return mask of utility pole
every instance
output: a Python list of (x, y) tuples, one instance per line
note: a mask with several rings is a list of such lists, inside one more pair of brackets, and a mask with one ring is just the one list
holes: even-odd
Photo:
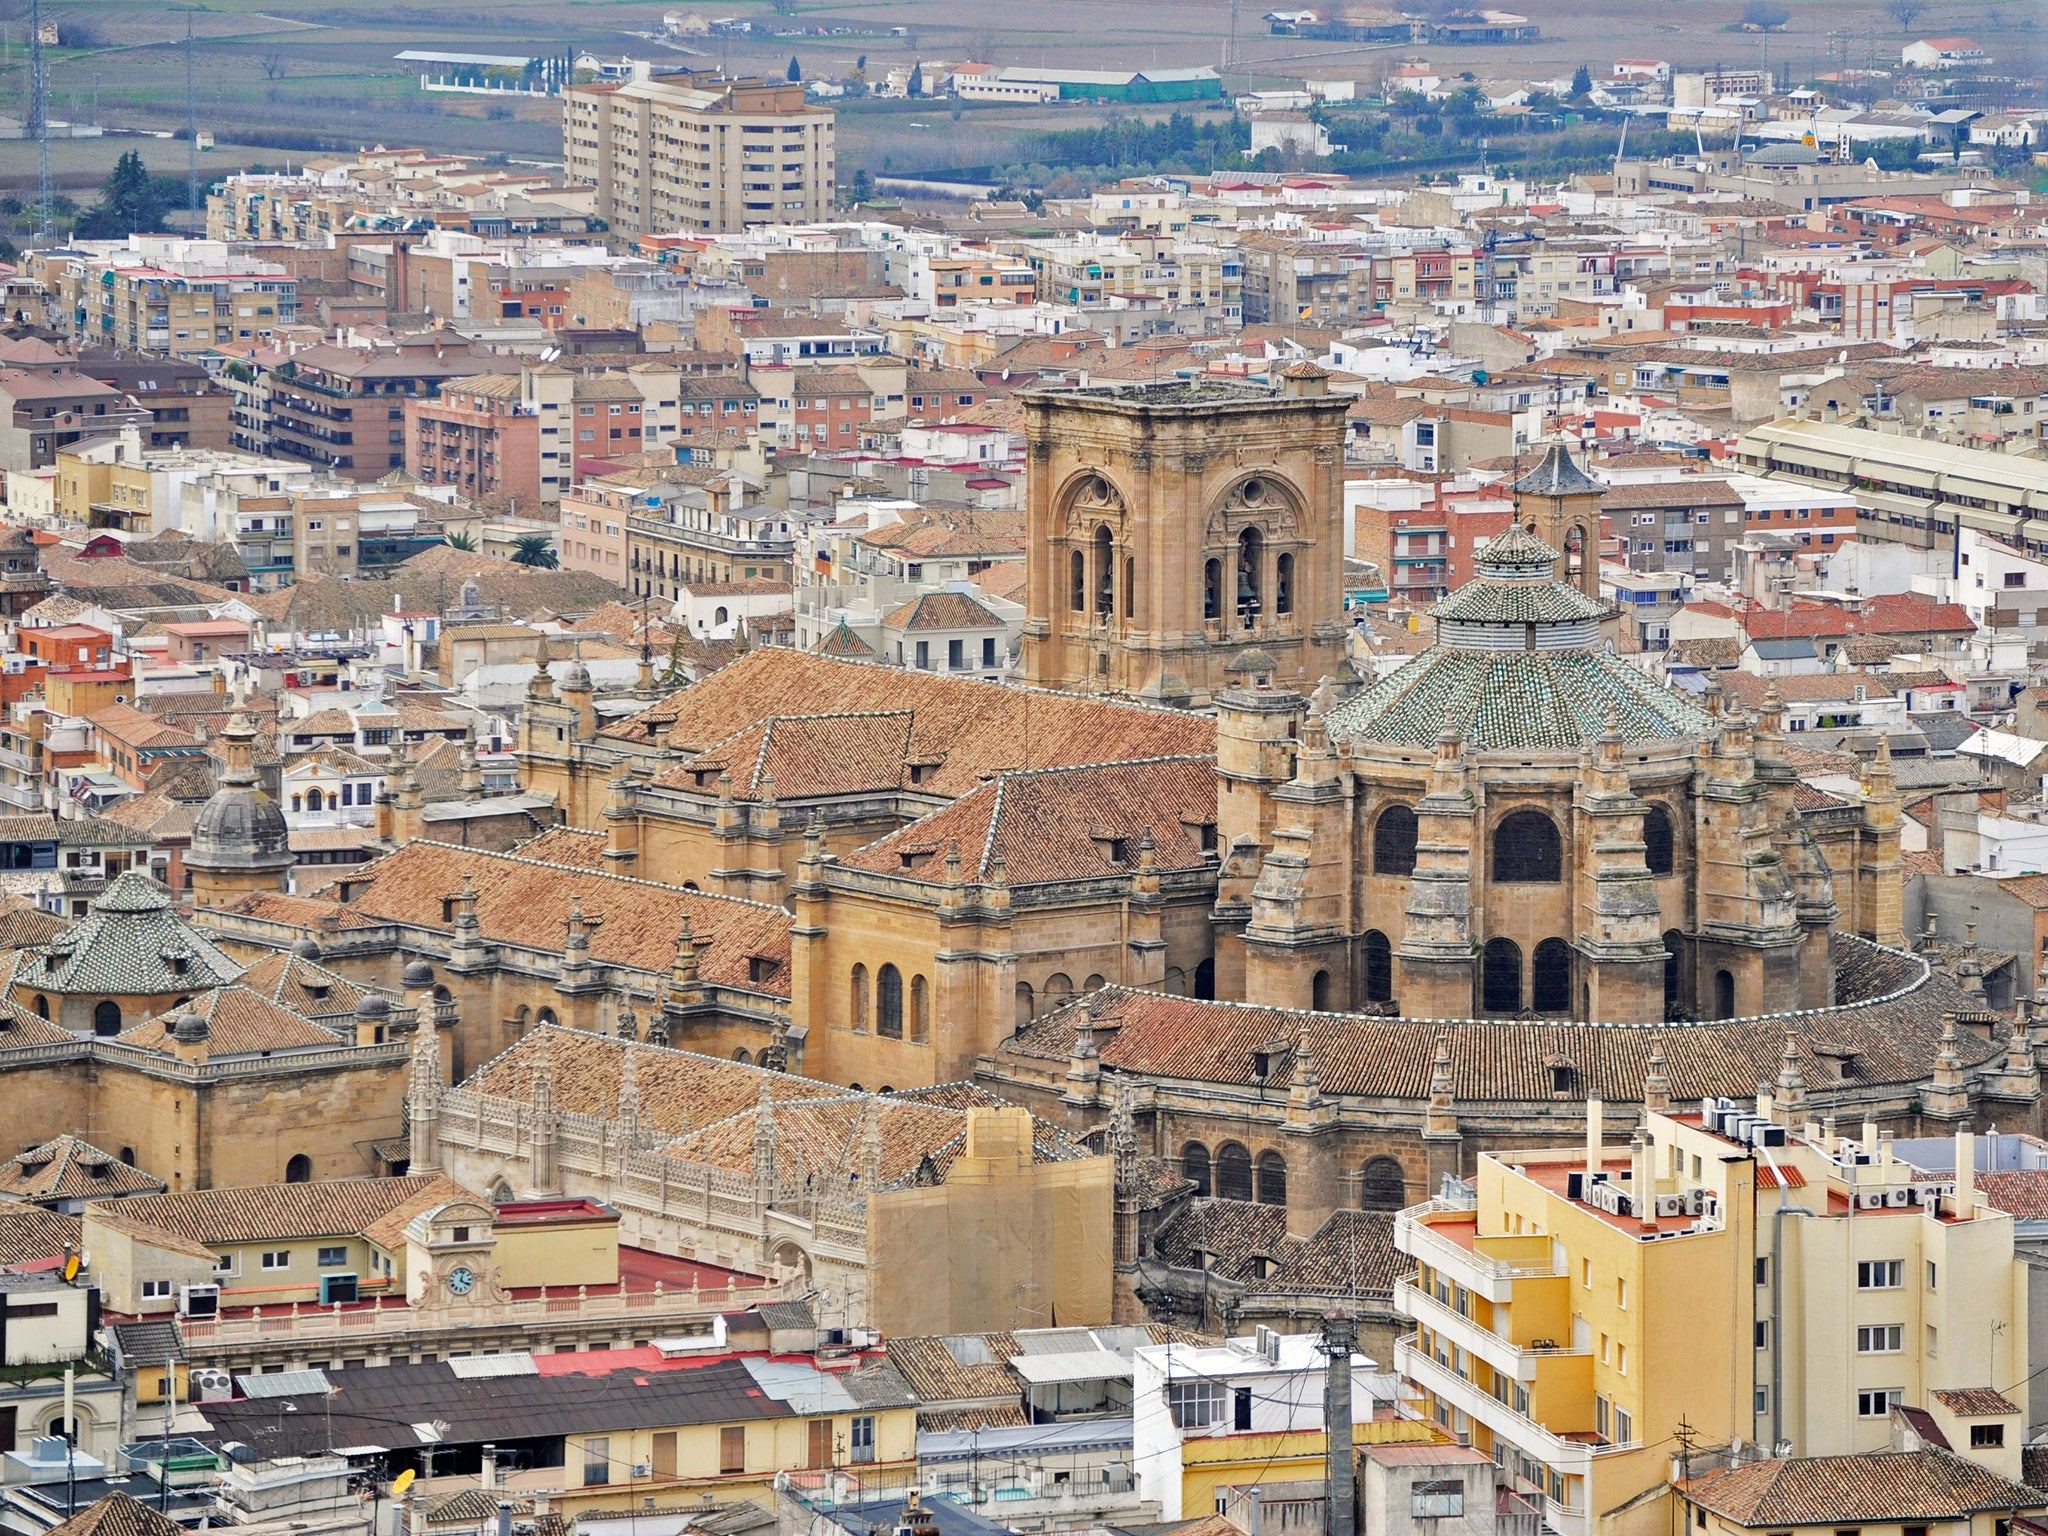
[(1355, 1474), (1352, 1431), (1352, 1355), (1356, 1340), (1356, 1321), (1349, 1311), (1340, 1309), (1325, 1315), (1322, 1337), (1327, 1369), (1324, 1411), (1326, 1430), (1326, 1491), (1325, 1536), (1353, 1536), (1355, 1528)]
[(39, 235), (47, 240), (51, 233), (53, 196), (47, 115), (47, 81), (43, 55), (41, 9), (40, 0), (31, 0), (29, 21), (30, 39), (30, 94), (28, 132), (37, 142)]

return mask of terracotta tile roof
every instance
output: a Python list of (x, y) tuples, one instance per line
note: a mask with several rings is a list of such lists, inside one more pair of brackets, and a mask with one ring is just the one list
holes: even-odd
[(290, 953), (278, 952), (263, 957), (238, 979), (238, 986), (252, 991), (282, 1007), (310, 1019), (353, 1014), (357, 1004), (368, 994), (368, 990), (311, 960)]
[(929, 558), (973, 556), (985, 557), (1022, 556), (1026, 546), (1024, 515), (1021, 511), (950, 508), (919, 511), (902, 520), (859, 535), (856, 541), (874, 548)]
[(1278, 1271), (1250, 1287), (1255, 1294), (1391, 1299), (1395, 1281), (1409, 1272), (1413, 1265), (1394, 1248), (1392, 1211), (1336, 1210), (1311, 1237), (1292, 1246)]
[(894, 610), (881, 621), (886, 628), (905, 630), (939, 630), (1001, 628), (1004, 621), (974, 598), (963, 593), (938, 592), (921, 594), (911, 602)]
[(67, 1249), (79, 1250), (82, 1240), (82, 1221), (78, 1216), (58, 1214), (41, 1207), (10, 1199), (0, 1199), (0, 1265), (31, 1264), (59, 1256)]
[(1751, 1528), (1964, 1519), (1978, 1512), (2036, 1511), (2048, 1503), (2048, 1494), (2002, 1477), (1979, 1464), (1948, 1451), (1930, 1448), (1915, 1452), (1877, 1451), (1843, 1456), (1771, 1459), (1697, 1477), (1680, 1484), (1688, 1499), (1733, 1523)]
[(442, 1175), (414, 1175), (395, 1178), (363, 1178), (266, 1185), (129, 1197), (110, 1207), (95, 1205), (89, 1213), (97, 1220), (104, 1216), (157, 1228), (206, 1247), (257, 1241), (362, 1234), (371, 1225), (400, 1207), (480, 1196)]
[(2022, 1220), (2048, 1220), (2048, 1170), (2009, 1170), (1978, 1173), (1976, 1182), (1977, 1188), (1985, 1200), (1997, 1209)]
[(890, 790), (903, 785), (915, 718), (909, 711), (889, 713), (771, 717), (656, 778), (655, 783), (674, 787), (719, 789), (720, 775), (729, 775), (729, 790), (735, 799), (752, 800), (762, 796), (765, 780), (771, 776), (777, 797), (796, 798)]
[(517, 845), (512, 851), (522, 858), (540, 862), (584, 869), (600, 870), (606, 868), (601, 856), (608, 840), (603, 832), (586, 831), (564, 825), (551, 828)]
[(185, 1528), (167, 1516), (129, 1494), (118, 1489), (109, 1492), (89, 1506), (51, 1528), (47, 1536), (185, 1536)]
[[(195, 994), (187, 1006), (208, 1023), (208, 1052), (210, 1057), (253, 1055), (298, 1049), (332, 1048), (342, 1044), (334, 1032), (323, 1029), (284, 1006), (240, 985), (233, 985)], [(171, 1009), (117, 1036), (121, 1044), (172, 1054), (171, 1020), (184, 1009)]]
[[(782, 908), (536, 860), (418, 839), (351, 876), (369, 884), (350, 904), (361, 916), (451, 933), (452, 918), (444, 915), (444, 902), (462, 891), (465, 876), (475, 882), (477, 918), (484, 941), (560, 953), (573, 907), (595, 922), (589, 941), (592, 962), (664, 974), (672, 970), (678, 938), (686, 921), (698, 947), (699, 974), (708, 982), (774, 997), (788, 997), (791, 917)], [(766, 980), (752, 980), (753, 960), (769, 960), (774, 970)]]
[(529, 1102), (537, 1075), (544, 1064), (551, 1078), (554, 1103), (559, 1111), (607, 1119), (615, 1117), (626, 1052), (632, 1052), (643, 1127), (670, 1139), (694, 1127), (716, 1123), (758, 1105), (764, 1084), (777, 1102), (844, 1097), (846, 1088), (667, 1047), (632, 1043), (549, 1024), (535, 1029), (463, 1081), (462, 1088), (495, 1097)]
[(331, 928), (358, 929), (376, 926), (376, 922), (350, 906), (329, 900), (316, 899), (273, 892), (257, 892), (244, 897), (228, 909), (235, 913), (313, 930), (315, 937)]
[(1768, 678), (1742, 671), (1735, 671), (1717, 680), (1725, 695), (1753, 709), (1761, 706), (1768, 692), (1774, 685), (1779, 698), (1787, 702), (1851, 700), (1860, 686), (1869, 700), (1888, 699), (1895, 696), (1893, 688), (1877, 675), (1855, 672), (1827, 672), (1799, 674)]
[(1210, 1270), (1221, 1278), (1243, 1282), (1258, 1279), (1261, 1266), (1285, 1262), (1295, 1256), (1300, 1240), (1287, 1237), (1286, 1207), (1207, 1197), (1194, 1199), (1162, 1225), (1154, 1237), (1153, 1252), (1161, 1261), (1179, 1268)]
[[(933, 1433), (998, 1428), (1025, 1427), (1031, 1422), (1021, 1405), (1008, 1405), (1001, 1407), (990, 1407), (942, 1410), (934, 1412), (919, 1411), (918, 1428), (921, 1433)], [(890, 1345), (892, 1362), (895, 1358), (894, 1352), (899, 1341), (892, 1341)]]
[[(1862, 1083), (1922, 1083), (1936, 1054), (1945, 1012), (1970, 1007), (1957, 984), (1920, 961), (1837, 934), (1833, 943), (1840, 1006), (1817, 1012), (1695, 1024), (1620, 1025), (1486, 1020), (1447, 1021), (1331, 1014), (1190, 999), (1113, 987), (1092, 995), (1093, 1026), (1103, 1069), (1199, 1082), (1254, 1083), (1254, 1055), (1278, 1039), (1306, 1039), (1314, 1051), (1323, 1095), (1419, 1101), (1427, 1096), (1436, 1041), (1447, 1044), (1455, 1097), (1464, 1102), (1548, 1102), (1553, 1098), (1552, 1061), (1567, 1062), (1578, 1075), (1574, 1091), (1620, 1102), (1638, 1102), (1652, 1045), (1662, 1044), (1673, 1099), (1744, 1096), (1778, 1071), (1788, 1027), (1854, 1050)], [(1078, 1001), (1040, 1018), (1007, 1041), (998, 1052), (1063, 1060), (1069, 1056), (1083, 1004)], [(1963, 1030), (1956, 1047), (1969, 1067), (2001, 1055), (2005, 1046)]]
[(1975, 1387), (1952, 1389), (1933, 1389), (1929, 1394), (1957, 1417), (1978, 1417), (2015, 1415), (2023, 1411), (2001, 1392), (1989, 1387)]
[(10, 895), (0, 900), (0, 951), (9, 951), (45, 944), (62, 932), (68, 925), (68, 919), (44, 911), (28, 898)]
[[(863, 1142), (870, 1112), (878, 1116), (881, 1147), (880, 1187), (889, 1188), (942, 1181), (965, 1144), (968, 1105), (997, 1105), (1005, 1101), (967, 1085), (951, 1085), (969, 1102), (953, 1102), (929, 1091), (876, 1095), (847, 1092), (839, 1096), (775, 1105), (765, 1112), (757, 1105), (676, 1139), (666, 1148), (670, 1156), (732, 1170), (751, 1169), (760, 1115), (769, 1114), (775, 1139), (777, 1178), (821, 1181), (865, 1179)], [(1071, 1161), (1089, 1154), (1050, 1123), (1034, 1120), (1034, 1161)]]
[(908, 760), (937, 765), (922, 785), (937, 795), (957, 796), (998, 771), (1169, 755), (1209, 755), (1215, 750), (1215, 721), (1193, 714), (949, 676), (881, 668), (773, 648), (761, 649), (604, 733), (696, 755), (768, 717), (904, 711), (911, 715)]
[[(1021, 1398), (1021, 1383), (1006, 1362), (1020, 1352), (1013, 1333), (996, 1333), (893, 1338), (886, 1343), (888, 1359), (919, 1400), (940, 1402), (973, 1398)], [(920, 1415), (920, 1429), (936, 1428)], [(959, 1425), (964, 1428), (985, 1426)]]
[(947, 877), (945, 850), (957, 844), (965, 880), (987, 880), (999, 858), (1012, 885), (1092, 878), (1136, 872), (1145, 833), (1152, 834), (1156, 867), (1163, 872), (1198, 868), (1215, 856), (1204, 851), (1202, 829), (1216, 820), (1216, 781), (1213, 758), (1184, 757), (1003, 774), (941, 809), (842, 859), (850, 867), (940, 882)]
[(78, 1138), (65, 1134), (0, 1164), (0, 1195), (31, 1202), (117, 1197), (145, 1192), (158, 1193), (166, 1188), (164, 1181), (142, 1172)]
[(1025, 563), (1020, 560), (999, 562), (991, 565), (971, 578), (978, 590), (987, 597), (1022, 602), (1027, 584), (1027, 569)]

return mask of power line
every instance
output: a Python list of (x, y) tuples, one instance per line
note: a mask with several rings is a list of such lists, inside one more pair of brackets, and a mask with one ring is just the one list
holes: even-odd
[(47, 78), (43, 55), (43, 29), (40, 0), (31, 0), (29, 21), (30, 37), (30, 94), (28, 131), (37, 142), (39, 236), (47, 241), (51, 233), (53, 194), (47, 114)]

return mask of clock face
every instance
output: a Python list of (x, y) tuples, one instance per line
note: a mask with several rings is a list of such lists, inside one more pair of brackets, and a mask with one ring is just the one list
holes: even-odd
[(467, 1266), (459, 1266), (448, 1274), (448, 1284), (452, 1293), (459, 1296), (468, 1294), (476, 1283), (473, 1271)]

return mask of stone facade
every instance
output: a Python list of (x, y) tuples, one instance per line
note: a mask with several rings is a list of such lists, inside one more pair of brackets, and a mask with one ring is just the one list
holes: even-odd
[(1027, 508), (1027, 621), (1023, 641), (1023, 676), (1041, 687), (1116, 694), (1176, 705), (1206, 705), (1226, 686), (1226, 666), (1239, 651), (1254, 644), (1274, 656), (1276, 676), (1288, 685), (1312, 687), (1343, 659), (1341, 491), (1346, 400), (1328, 395), (1323, 370), (1304, 363), (1287, 370), (1277, 391), (1206, 382), (1028, 392), (1024, 397), (1030, 460)]

